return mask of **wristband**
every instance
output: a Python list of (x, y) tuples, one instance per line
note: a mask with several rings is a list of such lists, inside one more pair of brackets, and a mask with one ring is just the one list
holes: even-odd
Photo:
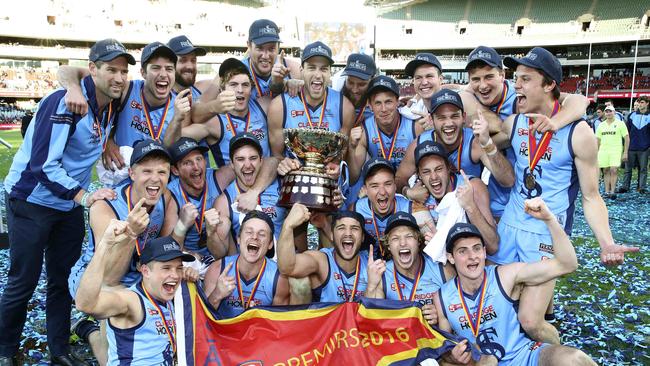
[(85, 208), (87, 208), (88, 207), (87, 202), (87, 200), (90, 194), (87, 190), (82, 196), (82, 198), (80, 200), (80, 205)]
[(493, 144), (493, 141), (491, 137), (489, 137), (488, 141), (484, 146), (480, 141), (479, 139), (479, 143), (480, 147), (484, 149), (488, 147)]
[(189, 229), (185, 227), (180, 219), (179, 219), (176, 224), (173, 231), (174, 234), (181, 238), (184, 238), (188, 230)]

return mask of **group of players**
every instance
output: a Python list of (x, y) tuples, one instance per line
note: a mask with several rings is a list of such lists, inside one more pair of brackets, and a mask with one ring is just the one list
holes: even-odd
[[(363, 54), (350, 54), (338, 91), (331, 87), (332, 51), (324, 42), (306, 45), (299, 61), (283, 57), (277, 24), (261, 18), (250, 25), (247, 58), (224, 60), (215, 79), (196, 81), (197, 59), (207, 53), (184, 36), (145, 45), (141, 60), (141, 80), (127, 81), (128, 66), (136, 61), (116, 39), (99, 40), (90, 50), (88, 69), (62, 66), (58, 75), (63, 88), (42, 100), (5, 182), (9, 212), (12, 269), (0, 303), (0, 319), (0, 365), (14, 364), (26, 311), (45, 256), (48, 279), (48, 342), (54, 364), (82, 365), (70, 352), (67, 342), (71, 304), (103, 321), (101, 329), (89, 325), (82, 330), (100, 364), (173, 364), (177, 338), (172, 299), (182, 279), (199, 282), (213, 307), (224, 318), (233, 317), (254, 306), (356, 301), (363, 297), (416, 301), (429, 323), (464, 337), (482, 351), (484, 364), (594, 365), (582, 351), (560, 345), (558, 332), (551, 324), (555, 278), (576, 270), (577, 258), (569, 237), (577, 193), (581, 191), (585, 216), (600, 245), (603, 264), (620, 264), (631, 248), (615, 244), (609, 228), (607, 210), (598, 191), (597, 141), (582, 117), (589, 102), (584, 96), (559, 93), (562, 70), (558, 59), (538, 46), (521, 58), (502, 57), (492, 48), (480, 46), (467, 59), (468, 85), (442, 86), (442, 66), (433, 53), (420, 53), (405, 67), (418, 95), (405, 106), (400, 106), (400, 89), (393, 78), (377, 75), (373, 58)], [(326, 173), (340, 183), (333, 202), (340, 210), (327, 216), (298, 203), (287, 209), (277, 205), (283, 177), (303, 164), (291, 154), (282, 135), (285, 128), (325, 129), (348, 135), (349, 144), (340, 162), (327, 164)], [(113, 186), (88, 192), (92, 166), (101, 157), (100, 165)], [(472, 363), (465, 340), (438, 362), (449, 364)], [(80, 257), (84, 208), (88, 208), (88, 243)], [(308, 238), (308, 223), (318, 230), (318, 248)], [(504, 66), (516, 71), (515, 83), (505, 79)], [(210, 168), (209, 153), (217, 166)]]

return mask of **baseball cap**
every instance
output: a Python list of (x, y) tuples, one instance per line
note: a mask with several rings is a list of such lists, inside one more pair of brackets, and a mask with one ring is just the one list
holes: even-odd
[(152, 140), (142, 140), (134, 146), (130, 161), (130, 167), (136, 164), (147, 156), (154, 153), (160, 155), (164, 156), (167, 160), (171, 161), (171, 157), (168, 151), (160, 142)]
[(153, 261), (165, 262), (173, 259), (180, 258), (186, 262), (191, 262), (195, 260), (195, 258), (192, 254), (183, 253), (179, 244), (170, 236), (166, 236), (162, 237), (156, 238), (147, 242), (140, 255), (140, 263), (143, 265)]
[(281, 42), (279, 36), (279, 28), (276, 23), (270, 20), (266, 19), (258, 19), (253, 22), (249, 28), (249, 33), (248, 40), (251, 41), (257, 45), (261, 45), (272, 42)]
[(615, 112), (615, 108), (613, 106), (609, 105), (603, 110), (607, 111), (611, 111)]
[(171, 163), (175, 164), (180, 161), (192, 151), (197, 150), (201, 153), (208, 152), (209, 148), (205, 146), (199, 145), (197, 141), (191, 138), (187, 137), (181, 137), (169, 147), (169, 153), (171, 157)]
[[(262, 211), (258, 210), (254, 210), (248, 212), (243, 219), (240, 225), (240, 228), (243, 227), (244, 223), (249, 220), (256, 218), (262, 220), (269, 226), (272, 238), (274, 235), (275, 226), (270, 216), (266, 213)], [(275, 253), (275, 245), (269, 250), (266, 252), (266, 257), (270, 258), (274, 257)]]
[(263, 155), (262, 148), (260, 143), (256, 136), (248, 132), (237, 133), (230, 141), (229, 146), (229, 153), (231, 160), (235, 151), (239, 148), (245, 145), (249, 145), (254, 147), (258, 151), (261, 157)]
[(482, 236), (476, 226), (468, 223), (456, 223), (449, 230), (446, 242), (446, 250), (449, 254), (453, 252), (453, 247), (455, 243), (458, 239), (470, 237), (477, 237), (481, 239), (481, 242), (483, 242)]
[(99, 41), (98, 41), (91, 47), (89, 55), (89, 60), (93, 62), (102, 61), (110, 61), (120, 56), (126, 57), (128, 64), (135, 65), (136, 61), (134, 57), (126, 51), (126, 48), (118, 41), (114, 39), (104, 39)]
[(380, 157), (376, 157), (367, 161), (363, 166), (362, 171), (363, 182), (365, 183), (367, 177), (372, 176), (372, 173), (380, 169), (386, 169), (390, 170), (393, 175), (395, 175), (395, 170), (393, 166), (390, 162), (385, 159)]
[(464, 110), (462, 100), (459, 94), (453, 90), (443, 89), (434, 94), (432, 98), (430, 112), (432, 115), (436, 110), (436, 109), (445, 104), (451, 104), (456, 106), (462, 111)]
[(335, 62), (332, 58), (332, 52), (330, 48), (322, 42), (316, 41), (305, 46), (302, 53), (301, 62), (303, 63), (310, 58), (318, 56), (326, 57), (331, 65)]
[(489, 66), (494, 67), (503, 68), (502, 61), (500, 56), (495, 49), (485, 46), (479, 46), (471, 51), (468, 58), (465, 70), (469, 70), (472, 64), (483, 63)]
[(376, 66), (374, 61), (372, 57), (368, 55), (360, 53), (353, 53), (348, 56), (346, 66), (343, 71), (342, 75), (346, 75), (356, 77), (363, 80), (367, 80), (371, 79), (374, 75), (376, 71)]
[(371, 80), (366, 93), (370, 96), (380, 91), (389, 91), (395, 94), (399, 99), (400, 91), (399, 87), (394, 79), (390, 77), (383, 75), (379, 75)]
[(181, 35), (170, 39), (167, 45), (176, 55), (186, 55), (192, 52), (195, 52), (197, 56), (204, 56), (208, 53), (204, 48), (200, 47), (195, 47), (186, 35)]
[(250, 76), (250, 73), (248, 67), (241, 61), (235, 58), (229, 58), (225, 60), (224, 60), (222, 64), (220, 66), (218, 72), (218, 76), (223, 77), (229, 70), (236, 69), (240, 69)]
[(516, 58), (509, 56), (503, 59), (504, 66), (515, 70), (518, 65), (522, 65), (536, 69), (541, 71), (557, 83), (558, 87), (562, 79), (562, 68), (558, 59), (547, 50), (541, 47), (535, 47), (528, 52), (523, 58)]
[(408, 76), (413, 77), (415, 70), (420, 66), (426, 64), (432, 65), (438, 68), (441, 73), (442, 68), (441, 64), (435, 55), (431, 53), (419, 53), (415, 55), (415, 59), (410, 61), (405, 68), (405, 72)]
[(177, 57), (173, 50), (164, 44), (160, 42), (153, 42), (146, 45), (143, 49), (141, 57), (141, 64), (143, 65), (147, 63), (154, 55), (162, 55), (167, 57), (175, 64), (177, 60)]
[(416, 166), (419, 166), (419, 162), (425, 157), (432, 155), (436, 155), (442, 158), (446, 161), (448, 157), (448, 153), (442, 144), (429, 140), (421, 142), (417, 145), (414, 154), (415, 156)]
[(419, 227), (416, 220), (412, 214), (402, 211), (398, 211), (392, 215), (388, 218), (385, 230), (383, 235), (388, 235), (389, 232), (395, 228), (401, 226), (408, 226), (415, 229), (415, 230), (419, 231)]

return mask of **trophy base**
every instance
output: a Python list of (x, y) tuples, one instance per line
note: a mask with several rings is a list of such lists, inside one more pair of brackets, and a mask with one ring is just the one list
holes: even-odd
[(278, 206), (284, 207), (290, 209), (296, 202), (304, 205), (310, 209), (321, 212), (332, 212), (338, 209), (333, 203), (334, 190), (337, 188), (337, 182), (323, 174), (297, 171), (287, 174), (282, 181), (282, 186), (280, 190), (280, 197), (278, 201)]

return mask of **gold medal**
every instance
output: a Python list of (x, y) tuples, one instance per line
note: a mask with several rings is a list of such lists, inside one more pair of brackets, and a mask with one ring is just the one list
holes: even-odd
[(533, 190), (534, 189), (536, 185), (536, 181), (534, 176), (531, 172), (531, 174), (527, 174), (524, 179), (524, 183), (525, 187), (529, 190)]

